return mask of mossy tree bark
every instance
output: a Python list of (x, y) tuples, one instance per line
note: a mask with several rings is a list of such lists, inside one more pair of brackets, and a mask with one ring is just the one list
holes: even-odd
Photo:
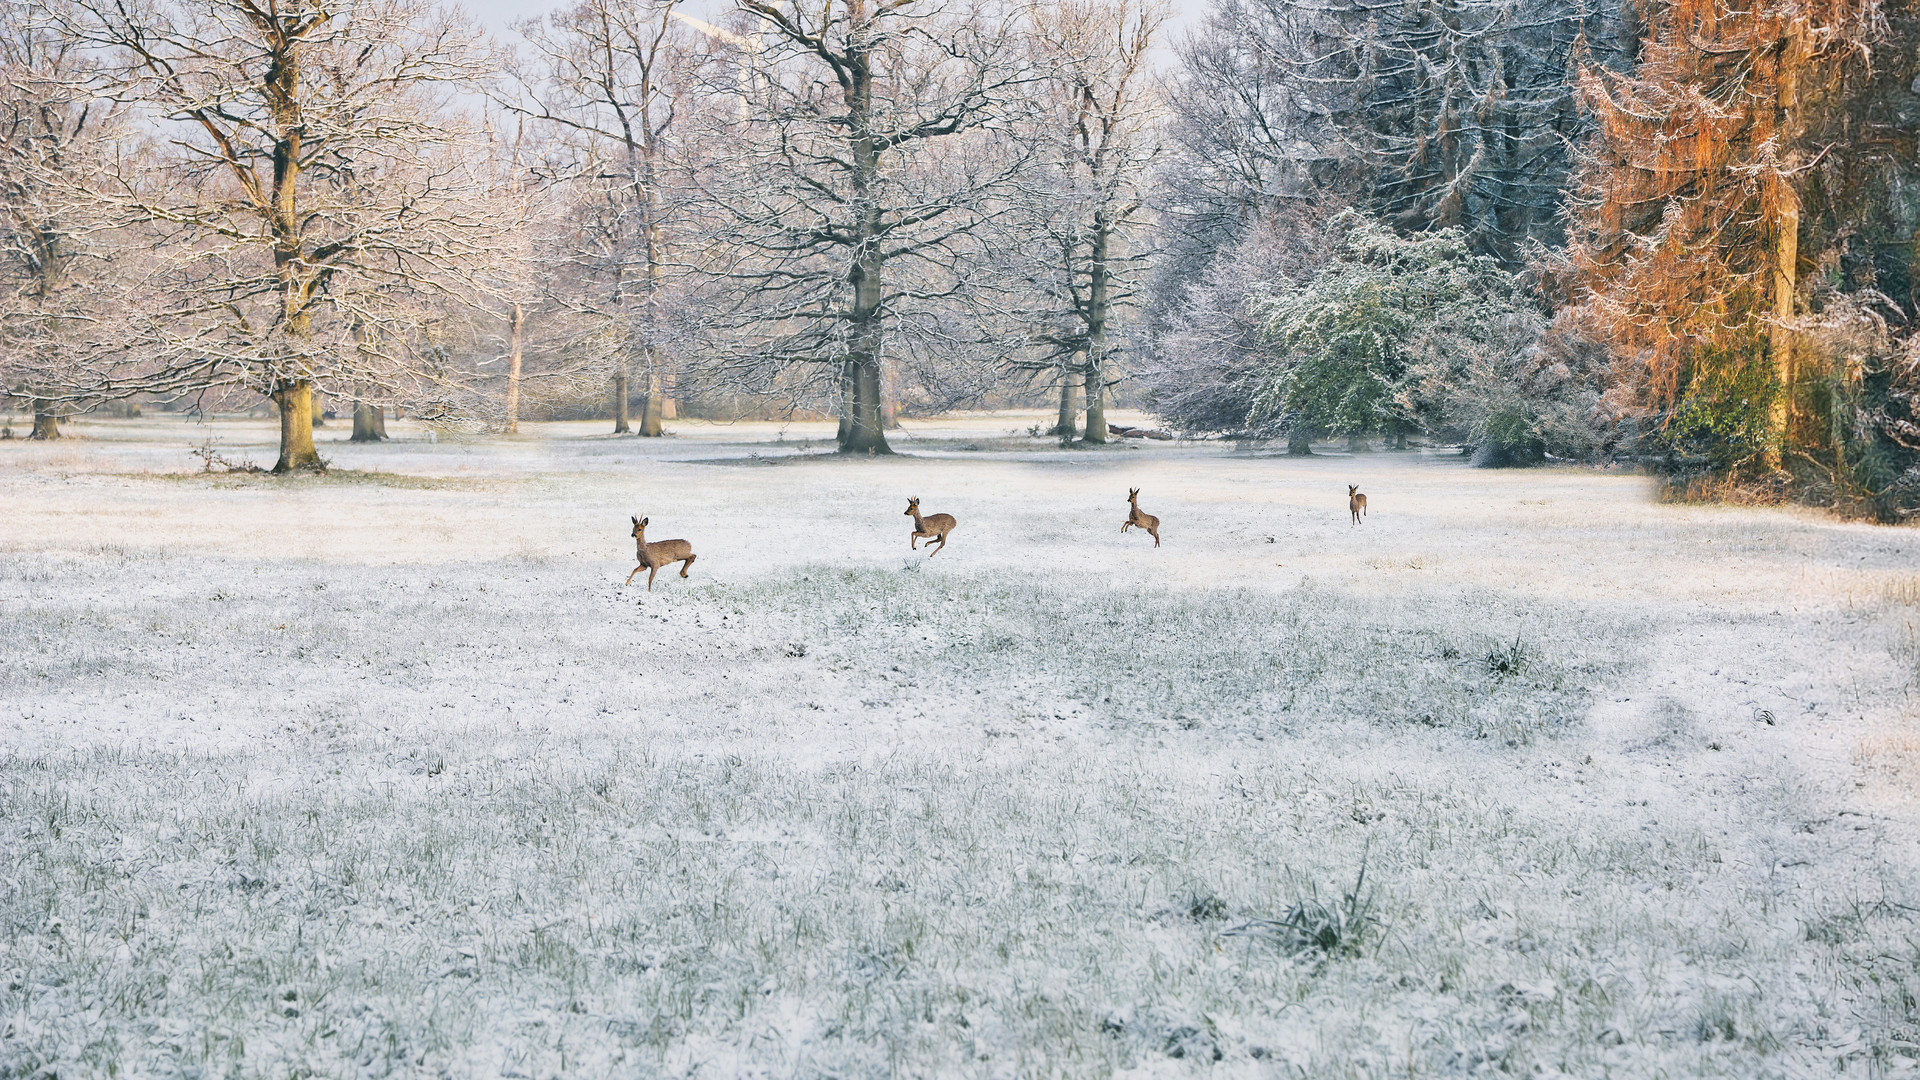
[(893, 454), (884, 434), (880, 405), (880, 374), (876, 365), (864, 358), (856, 357), (848, 359), (848, 379), (854, 394), (846, 404), (842, 427), (844, 434), (839, 447), (841, 453)]
[(34, 405), (33, 424), (28, 438), (34, 440), (50, 441), (60, 439), (62, 435), (59, 424), (59, 416), (44, 402), (35, 400)]
[(1085, 410), (1085, 427), (1082, 438), (1085, 443), (1103, 444), (1109, 441), (1109, 430), (1105, 415), (1104, 376), (1093, 356), (1089, 354), (1085, 362), (1084, 374)]
[(317, 453), (312, 435), (313, 385), (310, 380), (288, 380), (274, 387), (272, 398), (279, 408), (281, 432), (280, 455), (272, 471), (278, 475), (300, 471), (324, 471), (325, 464)]

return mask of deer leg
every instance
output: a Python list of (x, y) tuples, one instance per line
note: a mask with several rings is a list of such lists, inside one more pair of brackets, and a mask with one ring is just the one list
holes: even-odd
[(679, 576), (685, 578), (689, 577), (688, 570), (693, 562), (698, 556), (691, 554), (682, 562), (682, 568)]
[(659, 567), (657, 566), (650, 567), (650, 572), (648, 586), (648, 591), (652, 591), (653, 583)]
[(1156, 548), (1160, 546), (1160, 539), (1156, 528), (1147, 530), (1154, 539), (1154, 545)]
[(630, 584), (633, 578), (637, 574), (639, 570), (645, 568), (644, 564), (636, 566), (636, 567), (623, 584), (623, 586)]
[(930, 557), (938, 552), (942, 548), (946, 542), (946, 534), (942, 533), (937, 536), (938, 542), (938, 546), (931, 546)]

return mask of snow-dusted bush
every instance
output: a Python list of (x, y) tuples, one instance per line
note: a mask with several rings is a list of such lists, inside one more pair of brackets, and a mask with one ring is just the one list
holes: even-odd
[(1474, 446), (1478, 464), (1538, 462), (1543, 456), (1590, 457), (1598, 446), (1594, 423), (1605, 371), (1605, 358), (1566, 328), (1549, 329), (1545, 312), (1518, 277), (1471, 250), (1458, 229), (1404, 236), (1350, 209), (1325, 225), (1257, 230), (1230, 257), (1216, 261), (1162, 341), (1163, 361), (1147, 378), (1150, 405), (1172, 424), (1190, 429), (1288, 435), (1298, 452), (1316, 435), (1398, 437), (1417, 431)]
[(1287, 436), (1302, 452), (1316, 432), (1286, 416), (1253, 416), (1250, 411), (1267, 348), (1252, 300), (1277, 282), (1300, 283), (1309, 280), (1329, 252), (1330, 235), (1323, 225), (1331, 210), (1311, 207), (1274, 213), (1218, 255), (1205, 262), (1200, 279), (1189, 284), (1157, 338), (1153, 358), (1137, 376), (1145, 406), (1172, 428), (1195, 434), (1225, 433), (1255, 437)]
[(1489, 448), (1489, 463), (1538, 458), (1550, 448), (1565, 454), (1586, 442), (1567, 416), (1581, 414), (1598, 391), (1540, 348), (1546, 316), (1518, 278), (1487, 257), (1472, 253), (1463, 232), (1451, 229), (1405, 236), (1351, 210), (1336, 217), (1329, 227), (1338, 239), (1332, 258), (1304, 284), (1281, 284), (1252, 302), (1269, 346), (1251, 408), (1255, 416), (1287, 415), (1332, 434), (1361, 436), (1422, 430)]

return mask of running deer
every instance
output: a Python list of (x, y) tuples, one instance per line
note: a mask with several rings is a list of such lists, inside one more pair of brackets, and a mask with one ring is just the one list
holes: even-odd
[(688, 570), (696, 558), (690, 543), (682, 538), (649, 543), (644, 536), (644, 531), (651, 519), (634, 517), (632, 534), (636, 541), (638, 564), (624, 584), (630, 584), (634, 576), (642, 569), (650, 570), (647, 590), (651, 591), (654, 579), (659, 569), (668, 567), (677, 562), (681, 563), (680, 577), (688, 578)]
[(956, 527), (957, 521), (952, 515), (943, 514), (922, 515), (919, 508), (919, 498), (911, 497), (905, 514), (914, 518), (915, 529), (911, 537), (911, 547), (916, 551), (919, 538), (937, 538), (938, 546), (930, 544), (930, 557), (944, 547), (949, 532)]
[(1158, 533), (1159, 518), (1141, 511), (1137, 504), (1137, 499), (1140, 489), (1130, 488), (1129, 500), (1130, 515), (1120, 528), (1123, 534), (1129, 527), (1140, 527), (1154, 538), (1154, 547), (1160, 546), (1160, 539)]
[(1353, 524), (1360, 524), (1367, 506), (1367, 495), (1358, 492), (1357, 485), (1349, 485), (1349, 506)]

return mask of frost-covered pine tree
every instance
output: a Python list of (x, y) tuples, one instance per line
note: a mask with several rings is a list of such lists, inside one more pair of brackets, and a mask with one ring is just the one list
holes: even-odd
[[(1457, 227), (1473, 249), (1513, 268), (1525, 261), (1531, 242), (1557, 243), (1573, 145), (1588, 129), (1576, 96), (1579, 60), (1613, 64), (1619, 55), (1620, 27), (1633, 22), (1633, 6), (1591, 8), (1558, 0), (1416, 0), (1403, 4), (1328, 5), (1295, 0), (1217, 0), (1203, 25), (1181, 46), (1170, 99), (1170, 158), (1157, 198), (1163, 253), (1149, 298), (1163, 347), (1200, 339), (1171, 332), (1189, 319), (1187, 289), (1210, 278), (1208, 267), (1219, 257), (1261, 262), (1235, 249), (1262, 236), (1262, 222), (1297, 208), (1350, 205), (1404, 233)], [(1200, 374), (1221, 367), (1219, 355), (1189, 357), (1166, 354), (1156, 376), (1163, 390), (1183, 365)]]

